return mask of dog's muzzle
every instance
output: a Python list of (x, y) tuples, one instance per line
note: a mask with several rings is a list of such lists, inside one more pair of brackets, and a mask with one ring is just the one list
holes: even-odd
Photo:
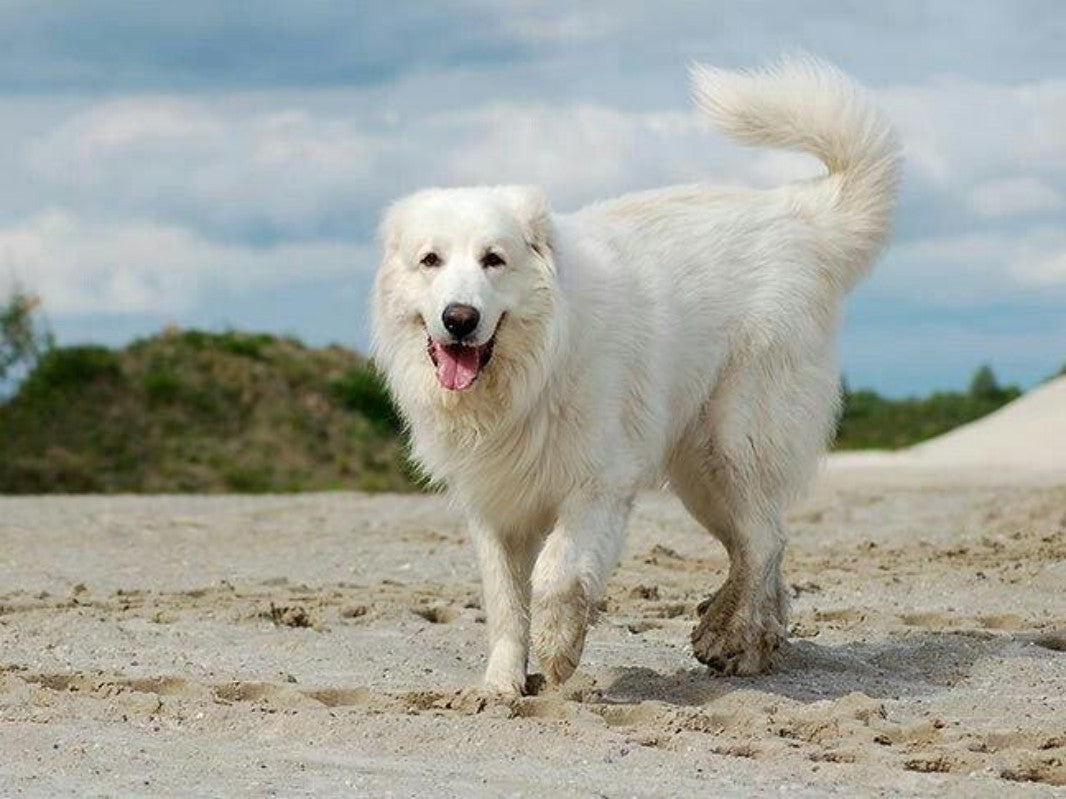
[(427, 351), (435, 367), (437, 378), (442, 387), (448, 390), (461, 391), (470, 388), (491, 358), (495, 340), (495, 336), (483, 345), (468, 345), (461, 343), (441, 343), (430, 337), (427, 343)]

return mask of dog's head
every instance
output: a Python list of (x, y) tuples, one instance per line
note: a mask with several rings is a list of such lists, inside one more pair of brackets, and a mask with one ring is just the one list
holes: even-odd
[(373, 300), (375, 358), (385, 371), (402, 406), (418, 395), (437, 399), (458, 393), (481, 394), (505, 388), (532, 353), (539, 353), (554, 301), (555, 282), (551, 217), (545, 195), (537, 188), (511, 186), (423, 190), (390, 207), (381, 226), (383, 261), (378, 273)]

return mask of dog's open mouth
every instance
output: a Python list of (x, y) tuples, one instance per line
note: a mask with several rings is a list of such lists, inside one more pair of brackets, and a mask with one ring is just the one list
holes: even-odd
[(491, 358), (495, 341), (494, 337), (483, 345), (471, 346), (460, 344), (443, 344), (430, 338), (427, 343), (428, 354), (436, 369), (436, 376), (442, 387), (449, 390), (460, 391), (470, 388)]

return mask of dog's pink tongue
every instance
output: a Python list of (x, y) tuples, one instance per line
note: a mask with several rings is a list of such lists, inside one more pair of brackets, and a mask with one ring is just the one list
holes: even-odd
[(472, 384), (477, 376), (480, 366), (480, 353), (476, 347), (468, 347), (456, 345), (445, 345), (435, 344), (438, 380), (443, 387), (450, 390), (464, 390)]

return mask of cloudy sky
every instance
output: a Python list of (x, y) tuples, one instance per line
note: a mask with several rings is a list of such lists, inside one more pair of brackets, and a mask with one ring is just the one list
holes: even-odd
[(364, 0), (180, 0), (4, 0), (0, 13), (0, 293), (15, 282), (41, 295), (60, 341), (118, 344), (168, 325), (259, 329), (295, 334), (310, 342), (366, 345), (366, 294), (376, 259), (374, 231), (379, 211), (390, 200), (420, 186), (521, 181), (544, 184), (560, 212), (614, 193), (672, 182), (710, 179), (768, 185), (818, 172), (803, 157), (740, 149), (702, 128), (688, 110), (685, 67), (693, 59), (726, 66), (752, 65), (800, 48), (831, 59), (871, 87), (900, 130), (906, 152), (905, 179), (895, 241), (875, 275), (849, 299), (841, 345), (848, 382), (897, 395), (963, 385), (979, 362), (990, 361), (1001, 378), (1029, 385), (1066, 363), (1066, 14), (1062, 0), (934, 0), (761, 2), (457, 0), (393, 3)]

